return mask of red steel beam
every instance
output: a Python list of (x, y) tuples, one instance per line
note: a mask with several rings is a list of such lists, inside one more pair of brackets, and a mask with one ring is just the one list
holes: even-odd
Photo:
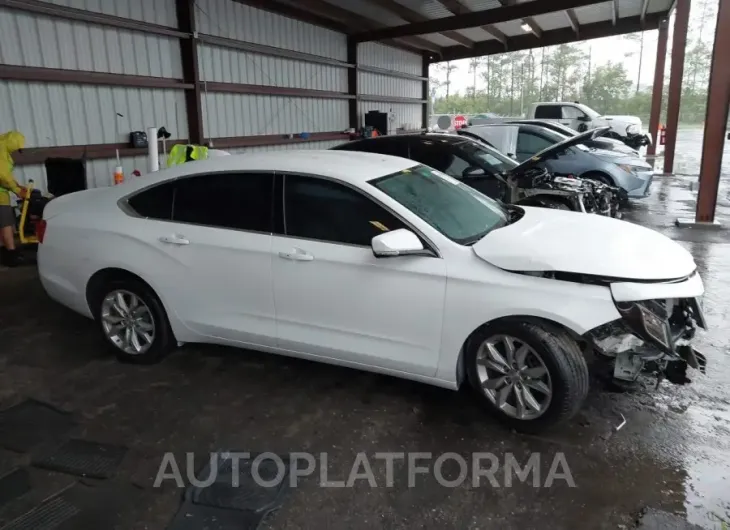
[(98, 85), (119, 86), (139, 88), (158, 88), (191, 89), (192, 85), (179, 79), (132, 75), (89, 71), (20, 66), (0, 64), (0, 79), (20, 81)]
[(714, 223), (723, 154), (730, 101), (730, 63), (726, 55), (730, 47), (730, 0), (720, 0), (719, 5), (709, 84), (703, 145), (696, 212), (696, 223)]
[(534, 1), (506, 6), (494, 9), (476, 11), (466, 14), (451, 16), (427, 21), (367, 31), (354, 35), (358, 41), (370, 41), (418, 35), (451, 30), (456, 30), (509, 21), (523, 19), (544, 14), (601, 3), (606, 0), (551, 0), (547, 2)]
[[(405, 21), (410, 23), (428, 21), (430, 18), (393, 0), (370, 0), (370, 1), (388, 11), (392, 12)], [(456, 31), (445, 31), (440, 34), (464, 46), (471, 47), (474, 45), (474, 41)]]
[(350, 99), (353, 97), (346, 92), (340, 92), (312, 89), (306, 89), (294, 87), (287, 87), (260, 85), (205, 81), (200, 83), (209, 92), (248, 94), (280, 96), (301, 97), (329, 99)]
[(671, 65), (667, 109), (667, 121), (666, 140), (664, 160), (664, 174), (672, 174), (674, 170), (674, 165), (677, 131), (681, 101), (682, 84), (690, 9), (690, 0), (677, 0), (672, 45)]
[(204, 140), (200, 80), (198, 60), (198, 39), (196, 34), (195, 17), (195, 0), (176, 0), (176, 13), (179, 29), (195, 37), (180, 40), (180, 49), (184, 82), (194, 85), (185, 91), (185, 97), (188, 125), (188, 137), (190, 142), (194, 144), (202, 144)]
[[(649, 126), (649, 134), (652, 135), (653, 143), (647, 147), (647, 155), (651, 156), (656, 154), (656, 149), (659, 139), (658, 130), (660, 122), (664, 81), (668, 34), (668, 20), (663, 20), (660, 24), (659, 29), (657, 47), (657, 54), (655, 66), (655, 73), (653, 85), (651, 108)], [(650, 163), (654, 164), (653, 158)]]
[[(133, 148), (127, 143), (113, 143), (111, 144), (95, 144), (70, 146), (38, 147), (26, 148), (19, 152), (13, 154), (13, 160), (16, 165), (24, 165), (43, 164), (47, 158), (52, 157), (92, 159), (114, 159), (118, 150), (120, 157), (143, 156), (147, 154), (147, 148)], [(187, 143), (187, 140), (167, 140), (166, 144), (168, 149), (174, 145)]]
[(350, 135), (342, 131), (326, 132), (310, 133), (307, 138), (293, 137), (283, 134), (262, 135), (254, 136), (228, 137), (212, 138), (211, 142), (215, 147), (224, 149), (229, 148), (292, 144), (322, 141), (348, 140)]
[[(617, 26), (613, 26), (611, 20), (595, 23), (580, 25), (581, 39), (586, 40), (647, 30), (656, 29), (659, 25), (660, 20), (667, 16), (663, 13), (652, 13), (647, 15), (644, 26), (642, 25), (639, 16), (621, 18)], [(508, 38), (507, 44), (509, 51), (516, 51), (575, 42), (576, 38), (572, 28), (567, 27), (563, 29), (544, 31), (541, 39), (536, 39), (534, 35), (522, 35)], [(443, 47), (440, 61), (447, 61), (503, 53), (505, 48), (498, 41), (490, 40), (478, 42), (473, 49), (466, 49), (460, 46)]]

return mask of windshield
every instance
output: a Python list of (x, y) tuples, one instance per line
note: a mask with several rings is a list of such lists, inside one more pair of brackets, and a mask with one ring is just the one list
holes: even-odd
[(408, 209), (446, 237), (459, 244), (468, 245), (475, 243), (491, 231), (508, 223), (509, 213), (503, 206), (473, 189), (442, 173), (423, 165), (419, 165), (406, 170), (370, 181), (369, 183)]
[(471, 158), (476, 159), (479, 163), (480, 167), (491, 173), (501, 173), (509, 171), (518, 165), (514, 160), (504, 155), (495, 149), (477, 141), (465, 141), (455, 145)]

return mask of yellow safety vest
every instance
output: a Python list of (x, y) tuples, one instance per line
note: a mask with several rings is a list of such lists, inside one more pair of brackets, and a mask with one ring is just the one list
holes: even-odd
[[(208, 158), (208, 147), (189, 144), (185, 145), (179, 144), (174, 146), (171, 150), (167, 160), (167, 167), (170, 167), (182, 164), (188, 161), (203, 160)], [(187, 153), (190, 148), (192, 148), (190, 154)]]

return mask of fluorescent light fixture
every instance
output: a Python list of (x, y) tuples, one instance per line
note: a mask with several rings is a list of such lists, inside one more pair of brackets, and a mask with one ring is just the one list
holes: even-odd
[(526, 32), (531, 32), (532, 30), (532, 28), (527, 23), (523, 23), (521, 26), (521, 29)]

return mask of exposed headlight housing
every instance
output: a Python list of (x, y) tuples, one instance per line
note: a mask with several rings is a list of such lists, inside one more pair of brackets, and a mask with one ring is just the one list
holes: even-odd
[(627, 326), (639, 337), (646, 341), (654, 344), (663, 350), (670, 352), (674, 350), (674, 346), (668, 320), (668, 316), (661, 304), (656, 301), (641, 301), (643, 302), (616, 303), (617, 308)]
[(628, 164), (616, 163), (616, 165), (624, 171), (635, 175), (639, 172), (643, 171), (647, 171), (647, 169), (643, 167), (639, 166), (636, 166)]
[(635, 134), (639, 134), (641, 132), (638, 124), (631, 124), (626, 128), (627, 133)]

